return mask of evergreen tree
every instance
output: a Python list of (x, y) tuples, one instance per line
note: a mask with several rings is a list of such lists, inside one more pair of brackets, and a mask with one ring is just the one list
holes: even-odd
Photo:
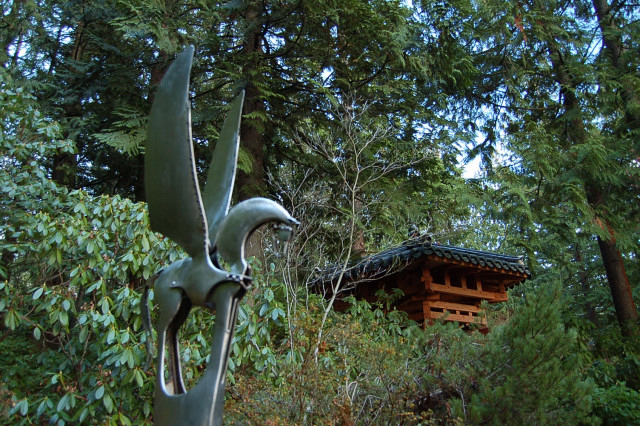
[(514, 313), (508, 323), (493, 329), (478, 371), (478, 390), (472, 397), (468, 407), (469, 417), (473, 423), (507, 424), (533, 424), (582, 423), (586, 421), (591, 408), (592, 383), (581, 378), (581, 357), (578, 350), (576, 330), (566, 328), (563, 323), (562, 314), (564, 304), (561, 286), (545, 282), (547, 286), (527, 294), (527, 299)]
[[(497, 198), (504, 217), (516, 222), (516, 235), (524, 235), (530, 256), (549, 253), (551, 263), (561, 262), (563, 255), (558, 246), (564, 246), (564, 252), (575, 252), (576, 243), (584, 252), (586, 245), (597, 244), (600, 262), (604, 267), (622, 333), (630, 339), (636, 332), (637, 313), (631, 284), (623, 264), (637, 264), (637, 258), (631, 254), (637, 245), (638, 213), (634, 180), (637, 173), (635, 145), (629, 112), (635, 109), (629, 90), (636, 78), (622, 68), (611, 67), (610, 50), (605, 39), (608, 33), (599, 30), (598, 21), (591, 4), (584, 2), (559, 2), (543, 6), (535, 2), (515, 4), (497, 1), (484, 3), (478, 9), (482, 24), (493, 29), (493, 35), (480, 41), (483, 85), (478, 89), (486, 93), (482, 107), (488, 112), (484, 121), (492, 126), (482, 130), (486, 140), (475, 148), (479, 151), (500, 148), (507, 153), (505, 161), (493, 165), (487, 177), (501, 188), (492, 197)], [(636, 30), (628, 9), (623, 7), (613, 10), (623, 35), (618, 38), (622, 50), (633, 49), (632, 34)], [(556, 237), (558, 245), (548, 251), (547, 232)], [(599, 41), (606, 44), (602, 49), (595, 45), (592, 37), (593, 31), (597, 31)], [(583, 275), (581, 287), (587, 288), (587, 276)], [(611, 85), (618, 80), (626, 82), (623, 86)], [(626, 55), (627, 65), (634, 59)]]

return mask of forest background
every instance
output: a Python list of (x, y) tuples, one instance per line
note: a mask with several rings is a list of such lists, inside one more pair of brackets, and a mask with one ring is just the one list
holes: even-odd
[[(278, 200), (302, 223), (292, 244), (281, 248), (268, 230), (257, 235), (251, 245), (257, 287), (243, 302), (230, 362), (225, 421), (236, 424), (391, 423), (579, 423), (630, 424), (640, 420), (640, 353), (638, 345), (640, 206), (640, 5), (634, 1), (535, 1), (231, 0), (3, 0), (2, 5), (0, 67), (0, 354), (0, 417), (5, 424), (78, 423), (151, 424), (154, 371), (143, 371), (146, 338), (141, 325), (140, 297), (146, 278), (185, 254), (170, 241), (149, 230), (143, 183), (143, 161), (147, 117), (156, 87), (174, 56), (190, 43), (197, 47), (192, 75), (193, 133), (199, 177), (204, 178), (227, 105), (242, 86), (246, 91), (235, 201), (258, 195)], [(348, 312), (334, 312), (330, 301), (308, 291), (317, 270), (336, 263), (341, 265), (403, 242), (412, 223), (441, 243), (526, 256), (532, 279), (510, 291), (508, 303), (487, 307), (491, 333), (465, 332), (448, 323), (422, 329), (398, 312), (384, 313), (395, 295), (383, 295), (376, 306), (352, 299)], [(206, 364), (211, 316), (201, 312), (191, 317), (181, 339), (187, 382), (194, 383)], [(479, 157), (481, 169), (474, 179), (461, 177), (465, 162)]]

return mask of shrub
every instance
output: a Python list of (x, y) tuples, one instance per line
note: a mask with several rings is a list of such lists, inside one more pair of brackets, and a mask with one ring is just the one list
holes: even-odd
[(529, 294), (525, 303), (517, 308), (512, 318), (505, 324), (494, 329), (488, 336), (488, 341), (476, 374), (479, 379), (478, 391), (472, 394), (468, 409), (469, 418), (473, 423), (512, 424), (569, 423), (588, 422), (593, 384), (588, 380), (582, 379), (575, 329), (566, 329), (562, 321), (562, 293), (559, 285), (552, 285), (546, 288), (540, 288)]
[(621, 425), (626, 424), (628, 425), (636, 423), (640, 418), (640, 393), (627, 387), (624, 383), (618, 382), (612, 386), (605, 388), (596, 388), (593, 395), (594, 403), (593, 413), (602, 419), (604, 425)]

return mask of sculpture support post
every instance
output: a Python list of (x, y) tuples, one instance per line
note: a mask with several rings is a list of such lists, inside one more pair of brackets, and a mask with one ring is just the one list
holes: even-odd
[(212, 352), (205, 372), (195, 387), (186, 393), (170, 395), (163, 387), (160, 376), (157, 378), (154, 400), (154, 420), (157, 425), (221, 425), (224, 402), (226, 371), (231, 344), (237, 316), (238, 302), (244, 293), (235, 283), (224, 283), (217, 287), (209, 298), (215, 305), (221, 307), (216, 312), (216, 318), (213, 330)]
[[(155, 282), (155, 298), (159, 311), (157, 324), (158, 338), (157, 378), (154, 400), (154, 422), (159, 425), (222, 425), (227, 363), (237, 315), (238, 303), (251, 285), (250, 271), (244, 256), (245, 243), (251, 233), (264, 223), (275, 222), (289, 231), (286, 239), (291, 238), (293, 228), (298, 222), (279, 204), (265, 198), (253, 198), (240, 203), (229, 210), (238, 154), (240, 122), (244, 92), (232, 102), (213, 155), (213, 163), (209, 171), (203, 198), (196, 177), (188, 97), (189, 75), (194, 48), (190, 46), (179, 56), (169, 68), (158, 89), (151, 112), (145, 158), (145, 182), (151, 227), (181, 245), (190, 257), (174, 263), (161, 272)], [(177, 336), (193, 305), (216, 312), (210, 361), (199, 382), (190, 390), (186, 389), (183, 382)], [(231, 266), (228, 271), (220, 268), (219, 256)], [(165, 360), (169, 376), (165, 379)]]

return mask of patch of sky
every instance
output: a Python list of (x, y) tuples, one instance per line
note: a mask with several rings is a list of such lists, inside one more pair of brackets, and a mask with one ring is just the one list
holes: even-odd
[(334, 75), (334, 69), (331, 67), (325, 67), (322, 71), (321, 75), (322, 79), (322, 83), (323, 87), (329, 87)]

